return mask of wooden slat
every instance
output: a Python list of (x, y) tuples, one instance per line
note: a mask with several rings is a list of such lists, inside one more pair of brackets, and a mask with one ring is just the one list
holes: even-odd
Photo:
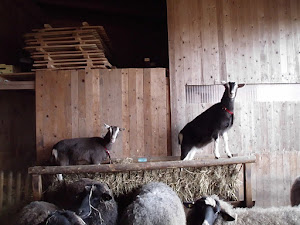
[(139, 156), (139, 154), (137, 146), (137, 137), (138, 135), (136, 127), (137, 127), (137, 101), (136, 92), (137, 86), (136, 88), (137, 82), (137, 69), (129, 69), (128, 80), (128, 96), (129, 112), (130, 124), (129, 128), (130, 132), (129, 134), (130, 148), (130, 156), (135, 157)]
[(35, 81), (7, 81), (9, 82), (3, 81), (5, 82), (0, 82), (0, 90), (34, 90), (35, 88)]
[(7, 203), (8, 205), (12, 205), (14, 200), (13, 199), (13, 172), (11, 171), (8, 172), (7, 181)]
[(2, 171), (0, 171), (0, 212), (1, 212), (3, 208), (4, 194), (3, 189), (4, 191), (4, 172)]
[(31, 187), (31, 177), (30, 175), (26, 173), (25, 180), (24, 195), (24, 200), (29, 200), (31, 197), (31, 191), (29, 190), (33, 190), (29, 187)]
[(97, 65), (97, 66), (90, 67), (84, 66), (67, 66), (58, 68), (54, 68), (50, 69), (43, 68), (37, 69), (39, 68), (33, 69), (31, 70), (35, 71), (42, 71), (46, 70), (53, 71), (60, 69), (58, 70), (76, 70), (83, 69), (81, 70), (88, 69), (107, 69), (106, 66)]
[(42, 196), (42, 179), (41, 175), (39, 175), (33, 174), (32, 177), (32, 182), (33, 196), (33, 200), (41, 200)]
[(255, 160), (255, 156), (245, 156), (241, 157), (226, 158), (214, 159), (197, 160), (185, 161), (176, 161), (154, 162), (139, 163), (121, 164), (99, 165), (91, 165), (69, 166), (62, 166), (40, 167), (42, 166), (31, 167), (28, 169), (28, 173), (33, 175), (38, 174), (56, 174), (61, 173), (65, 174), (82, 173), (108, 172), (121, 172), (143, 170), (168, 169), (176, 168), (199, 167), (215, 166), (224, 165), (240, 164), (245, 163), (254, 163), (256, 159)]
[(23, 190), (24, 186), (22, 186), (22, 180), (21, 173), (19, 172), (17, 172), (16, 177), (16, 184), (15, 188), (16, 190), (16, 194), (15, 198), (16, 204), (20, 203), (21, 199), (21, 191), (22, 193), (21, 187)]
[(79, 70), (78, 73), (78, 107), (79, 113), (78, 118), (79, 116), (78, 125), (78, 129), (79, 127), (78, 133), (78, 137), (83, 137), (87, 136), (87, 129), (89, 129), (86, 125), (86, 111), (87, 109), (86, 104), (86, 100), (85, 93), (89, 90), (86, 90), (90, 87), (86, 86), (85, 77), (85, 71), (83, 70)]
[[(136, 131), (137, 135), (136, 142), (136, 147), (138, 152), (138, 156), (145, 156), (144, 137), (144, 132), (145, 132), (144, 128), (144, 124), (145, 120), (144, 117), (144, 106), (145, 108), (144, 101), (144, 77), (144, 73), (143, 69), (137, 69), (136, 72), (136, 85), (135, 83), (136, 89), (136, 96), (135, 94), (136, 101), (135, 99), (136, 105)], [(131, 107), (133, 106), (129, 105), (131, 109)]]
[(104, 54), (103, 50), (99, 49), (95, 50), (89, 50), (81, 51), (77, 50), (73, 51), (63, 51), (47, 52), (34, 52), (30, 55), (35, 56), (47, 55), (52, 56), (68, 54), (72, 55), (75, 54)]
[(145, 156), (147, 156), (151, 155), (153, 147), (152, 144), (152, 110), (151, 91), (151, 69), (144, 69), (144, 116), (145, 121), (144, 122), (145, 129), (144, 132), (144, 136)]
[(126, 158), (124, 157), (130, 156), (130, 134), (129, 136), (130, 129), (129, 106), (129, 97), (128, 92), (129, 94), (129, 69), (122, 69), (121, 71), (121, 75), (122, 101), (122, 127), (126, 129), (122, 136), (123, 148), (123, 153), (122, 157)]

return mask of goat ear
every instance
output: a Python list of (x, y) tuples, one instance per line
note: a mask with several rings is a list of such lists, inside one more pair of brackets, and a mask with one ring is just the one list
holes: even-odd
[(245, 86), (245, 84), (238, 84), (238, 88), (241, 88)]
[(109, 129), (110, 127), (110, 126), (104, 123), (105, 128)]
[(90, 185), (88, 185), (84, 187), (86, 191), (90, 192), (89, 191), (91, 190), (92, 186)]
[(124, 131), (126, 129), (124, 128), (119, 128), (120, 131)]
[(187, 208), (193, 208), (195, 204), (195, 202), (191, 201), (193, 202), (183, 202), (183, 205)]

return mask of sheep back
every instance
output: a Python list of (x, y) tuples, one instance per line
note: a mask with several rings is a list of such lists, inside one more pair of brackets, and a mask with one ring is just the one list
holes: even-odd
[(186, 224), (186, 219), (184, 209), (182, 203), (177, 195), (170, 187), (163, 183), (154, 182), (145, 185), (141, 188), (139, 193), (136, 197), (134, 201), (130, 204), (124, 212), (120, 222), (125, 225), (182, 225)]
[(53, 204), (47, 202), (41, 201), (34, 201), (27, 205), (23, 208), (18, 216), (18, 220), (17, 225), (36, 225), (40, 224), (46, 220), (50, 214), (51, 214), (57, 210), (58, 210), (58, 207)]
[(230, 222), (224, 221), (220, 214), (214, 224), (215, 225), (228, 225), (232, 224), (243, 225), (248, 225), (275, 224), (282, 225), (299, 224), (300, 218), (300, 207), (295, 207), (287, 206), (277, 207), (263, 208), (259, 207), (247, 208), (234, 208), (229, 204), (221, 200), (219, 200), (222, 209), (230, 215), (235, 218), (235, 221)]

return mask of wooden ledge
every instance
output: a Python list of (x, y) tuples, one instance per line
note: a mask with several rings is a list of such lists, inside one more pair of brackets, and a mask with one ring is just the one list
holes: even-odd
[(101, 172), (99, 173), (118, 172), (135, 171), (144, 170), (167, 169), (181, 168), (192, 167), (199, 167), (216, 166), (236, 164), (255, 163), (256, 159), (257, 158), (253, 155), (249, 156), (240, 156), (231, 158), (209, 159), (203, 159), (187, 161), (171, 161), (149, 162), (134, 163), (122, 164), (86, 165), (66, 166), (39, 166), (31, 167), (27, 170), (29, 174), (60, 174), (58, 173), (66, 174), (89, 173), (94, 173)]

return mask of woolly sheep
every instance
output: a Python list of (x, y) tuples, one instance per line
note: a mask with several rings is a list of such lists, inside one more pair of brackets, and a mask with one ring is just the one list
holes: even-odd
[(85, 225), (85, 222), (78, 216), (73, 212), (71, 211), (65, 210), (61, 210), (56, 206), (54, 204), (42, 201), (34, 201), (27, 205), (23, 208), (18, 216), (18, 220), (17, 225), (40, 225), (44, 224), (51, 225)]
[(86, 185), (85, 188), (84, 198), (83, 199), (80, 206), (77, 211), (79, 216), (85, 221), (87, 225), (116, 225), (118, 217), (118, 207), (116, 202), (113, 196), (112, 190), (109, 188), (107, 184), (95, 181), (91, 184)]
[(120, 224), (125, 225), (186, 225), (186, 219), (184, 209), (182, 203), (176, 193), (166, 184), (157, 182), (153, 182), (142, 186), (138, 194), (133, 202), (126, 209), (121, 217)]
[[(108, 185), (93, 179), (85, 178), (81, 178), (75, 181), (59, 183), (57, 187), (53, 191), (49, 191), (45, 192), (47, 201), (50, 201), (61, 208), (72, 210), (78, 212), (78, 215), (82, 217), (87, 224), (101, 224), (102, 219), (102, 225), (113, 225), (117, 223), (118, 213), (118, 207), (116, 202), (113, 196), (112, 190), (108, 186)], [(91, 192), (91, 187), (94, 186), (94, 188), (92, 191), (92, 195), (88, 199), (90, 204), (86, 206), (87, 198)], [(94, 206), (94, 210), (92, 207), (89, 206)]]
[(290, 195), (290, 199), (292, 207), (293, 206), (298, 206), (300, 203), (300, 177), (298, 177), (294, 182), (291, 188)]

